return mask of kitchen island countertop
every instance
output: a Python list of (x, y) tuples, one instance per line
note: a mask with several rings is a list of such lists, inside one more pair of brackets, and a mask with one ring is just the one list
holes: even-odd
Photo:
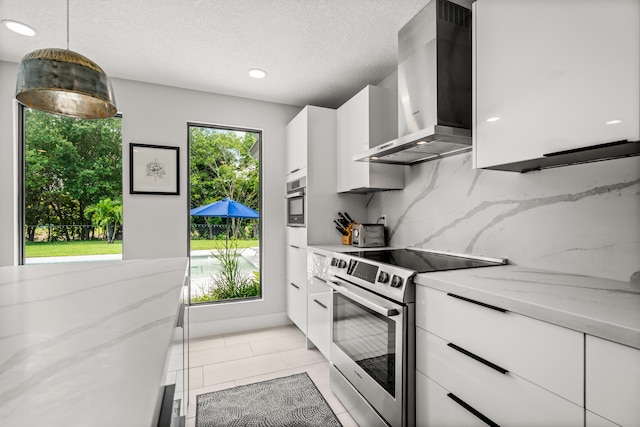
[(448, 292), (489, 304), (520, 314), (640, 349), (640, 284), (551, 271), (540, 270), (512, 265), (437, 272), (417, 275), (415, 280), (417, 284)]
[(164, 384), (164, 372), (167, 352), (172, 341), (187, 264), (187, 258), (170, 258), (166, 259), (31, 265), (0, 268), (0, 419), (0, 426), (126, 426), (147, 427), (155, 423)]

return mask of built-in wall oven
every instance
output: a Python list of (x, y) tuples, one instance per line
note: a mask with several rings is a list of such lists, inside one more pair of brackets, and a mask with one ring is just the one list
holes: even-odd
[(332, 390), (359, 424), (368, 427), (411, 427), (415, 425), (415, 290), (413, 279), (417, 273), (505, 264), (506, 260), (474, 257), (417, 249), (388, 249), (342, 253), (334, 253), (331, 263), (329, 284), (332, 288), (332, 330), (330, 383)]
[(306, 201), (306, 177), (300, 177), (286, 183), (286, 212), (287, 226), (294, 227), (305, 227)]

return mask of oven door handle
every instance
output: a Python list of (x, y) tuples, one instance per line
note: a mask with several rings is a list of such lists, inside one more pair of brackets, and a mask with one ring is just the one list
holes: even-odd
[(397, 308), (389, 307), (385, 307), (375, 303), (345, 288), (342, 282), (334, 277), (332, 277), (327, 283), (333, 290), (358, 303), (372, 310), (373, 311), (386, 317), (392, 317), (400, 314)]

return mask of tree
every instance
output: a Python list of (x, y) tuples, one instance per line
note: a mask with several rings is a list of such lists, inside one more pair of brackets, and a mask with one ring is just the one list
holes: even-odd
[[(35, 226), (43, 224), (63, 225), (63, 238), (68, 240), (74, 237), (65, 225), (73, 224), (90, 226), (91, 222), (85, 216), (85, 208), (105, 198), (115, 199), (121, 197), (122, 191), (121, 119), (116, 117), (102, 120), (89, 120), (68, 118), (30, 109), (25, 109), (25, 216), (27, 227), (27, 238), (33, 241)], [(89, 235), (89, 227), (83, 227), (80, 233), (81, 239), (87, 239)]]
[[(250, 155), (250, 148), (258, 139), (258, 134), (249, 132), (241, 132), (203, 127), (190, 127), (190, 170), (191, 192), (191, 208), (214, 202), (227, 197), (240, 202), (254, 209), (259, 211), (259, 161)], [(192, 222), (199, 224), (219, 224), (223, 220), (219, 218), (213, 218), (193, 217)], [(231, 230), (243, 229), (236, 225), (236, 219), (231, 219)]]
[(93, 205), (87, 207), (85, 211), (86, 217), (91, 220), (94, 225), (102, 228), (105, 230), (106, 238), (108, 243), (113, 243), (118, 231), (118, 226), (122, 226), (122, 204), (120, 200), (111, 200), (109, 197)]

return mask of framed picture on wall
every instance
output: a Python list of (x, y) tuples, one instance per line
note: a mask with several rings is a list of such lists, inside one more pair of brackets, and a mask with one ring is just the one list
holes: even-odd
[(166, 146), (130, 143), (130, 194), (139, 194), (179, 195), (179, 147)]

